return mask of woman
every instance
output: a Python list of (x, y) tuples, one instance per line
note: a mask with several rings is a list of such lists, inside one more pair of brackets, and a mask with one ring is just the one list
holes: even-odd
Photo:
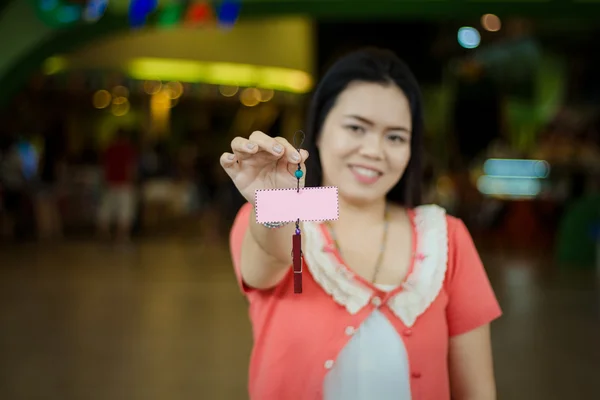
[[(297, 151), (287, 140), (255, 132), (248, 139), (237, 137), (232, 142), (232, 153), (223, 154), (220, 162), (248, 203), (240, 210), (231, 232), (231, 249), (237, 279), (249, 302), (255, 342), (251, 361), (249, 381), (250, 398), (260, 400), (372, 400), (403, 399), (426, 400), (464, 399), (496, 399), (488, 323), (502, 315), (469, 233), (461, 221), (448, 216), (437, 206), (419, 206), (421, 177), (422, 109), (418, 85), (409, 69), (389, 51), (365, 50), (347, 55), (332, 66), (315, 91), (309, 117), (306, 150)], [(307, 186), (336, 186), (339, 190), (339, 220), (329, 224), (303, 223), (304, 293), (293, 295), (290, 253), (294, 223), (275, 228), (256, 224), (252, 203), (256, 189), (296, 187), (294, 172), (300, 160)]]

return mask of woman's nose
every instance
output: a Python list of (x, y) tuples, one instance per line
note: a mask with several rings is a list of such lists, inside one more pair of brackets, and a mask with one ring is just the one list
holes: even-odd
[(383, 159), (383, 142), (380, 134), (374, 133), (369, 133), (363, 137), (360, 149), (360, 154), (366, 157), (374, 159)]

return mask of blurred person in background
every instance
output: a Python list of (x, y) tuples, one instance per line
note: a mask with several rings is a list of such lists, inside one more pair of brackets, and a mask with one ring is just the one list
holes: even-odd
[(98, 214), (98, 228), (101, 238), (109, 239), (111, 224), (116, 221), (117, 229), (116, 239), (120, 243), (126, 243), (130, 240), (131, 230), (136, 208), (136, 193), (135, 184), (137, 165), (137, 157), (135, 147), (125, 130), (119, 129), (114, 138), (105, 151), (102, 158), (104, 177), (104, 188)]
[(186, 198), (184, 209), (184, 213), (187, 217), (200, 212), (202, 204), (201, 191), (198, 184), (197, 172), (195, 167), (198, 156), (198, 149), (196, 145), (193, 141), (188, 139), (183, 144), (179, 150), (177, 158), (178, 168), (178, 177), (180, 187), (182, 191), (182, 195)]
[(0, 163), (0, 183), (3, 189), (3, 204), (5, 212), (4, 225), (4, 232), (10, 237), (23, 238), (27, 233), (27, 222), (28, 206), (30, 203), (29, 193), (30, 185), (30, 179), (34, 178), (36, 165), (32, 163), (31, 157), (35, 157), (35, 153), (26, 141), (17, 138), (17, 134), (9, 133), (2, 139)]
[(152, 141), (144, 144), (140, 163), (141, 177), (140, 181), (141, 185), (141, 204), (142, 208), (141, 217), (141, 224), (144, 229), (155, 229), (172, 218), (172, 214), (174, 193), (174, 163), (169, 144), (165, 139), (161, 139), (156, 142)]
[[(423, 132), (420, 90), (411, 70), (390, 51), (364, 50), (347, 55), (331, 67), (317, 87), (310, 107), (307, 136), (300, 154), (287, 140), (255, 131), (249, 138), (237, 137), (231, 142), (232, 152), (221, 155), (222, 166), (248, 203), (240, 209), (231, 232), (231, 251), (238, 284), (249, 302), (254, 341), (249, 378), (250, 398), (265, 400), (297, 399), (328, 400), (468, 399), (489, 400), (496, 399), (489, 324), (502, 314), (468, 230), (461, 220), (449, 216), (436, 205), (421, 206)], [(339, 193), (339, 220), (328, 223), (302, 222), (304, 293), (293, 294), (293, 273), (290, 267), (294, 224), (257, 224), (253, 203), (256, 189), (296, 188), (297, 180), (294, 174), (300, 162), (302, 167), (301, 186), (336, 186)]]
[(64, 178), (66, 163), (65, 159), (67, 144), (63, 122), (56, 122), (49, 126), (43, 137), (44, 141), (40, 165), (40, 187), (36, 201), (36, 216), (38, 224), (38, 236), (42, 239), (50, 239), (62, 236), (62, 220), (59, 208), (59, 187), (60, 183)]
[(2, 223), (2, 233), (7, 236), (13, 237), (16, 219), (21, 201), (24, 177), (23, 175), (21, 161), (16, 148), (16, 141), (13, 135), (4, 132), (0, 137), (0, 184), (2, 187), (2, 208), (3, 214)]
[(96, 142), (94, 137), (88, 134), (84, 139), (83, 147), (79, 159), (79, 164), (85, 166), (96, 167), (98, 164), (98, 152), (96, 148)]

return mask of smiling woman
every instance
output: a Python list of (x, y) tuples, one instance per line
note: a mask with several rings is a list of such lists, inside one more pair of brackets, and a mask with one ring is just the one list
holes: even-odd
[[(328, 180), (327, 173), (335, 173), (329, 157), (321, 157), (322, 153), (337, 146), (344, 146), (352, 157), (371, 160), (358, 166), (383, 168), (385, 163), (391, 168), (383, 181), (389, 201), (411, 207), (419, 205), (421, 194), (423, 123), (421, 97), (418, 84), (407, 66), (402, 62), (376, 67), (369, 64), (369, 58), (360, 59), (360, 53), (340, 61), (336, 66), (344, 72), (335, 74), (333, 69), (322, 80), (313, 98), (308, 124), (307, 150), (312, 155), (307, 162), (310, 172), (307, 176), (307, 186), (318, 186)], [(365, 196), (364, 188), (360, 188), (361, 196)], [(348, 82), (348, 75), (354, 78)], [(358, 150), (362, 155), (355, 155)]]
[(255, 344), (250, 366), (249, 389), (251, 399), (346, 400), (436, 400), (495, 399), (495, 389), (488, 323), (502, 315), (474, 245), (464, 224), (436, 205), (420, 205), (422, 131), (422, 108), (418, 84), (407, 66), (389, 51), (368, 49), (349, 54), (334, 64), (316, 88), (310, 108), (306, 149), (299, 151), (307, 186), (336, 185), (339, 193), (339, 219), (330, 224), (311, 222), (302, 223), (304, 284), (302, 298), (294, 297), (290, 252), (294, 224), (276, 224), (277, 228), (257, 223), (253, 205), (255, 190), (292, 187), (298, 151), (283, 138), (272, 138), (261, 132), (232, 140), (232, 152), (224, 153), (220, 162), (248, 204), (241, 209), (231, 232), (231, 249), (234, 267), (241, 290), (249, 301)]
[[(320, 152), (329, 156), (322, 159), (323, 181), (324, 186), (332, 186), (337, 182), (342, 197), (356, 201), (367, 202), (389, 191), (401, 178), (411, 157), (411, 148), (410, 144), (412, 125), (409, 101), (402, 90), (395, 85), (364, 82), (353, 82), (341, 93), (325, 121), (317, 145)], [(373, 99), (366, 104), (363, 99)]]

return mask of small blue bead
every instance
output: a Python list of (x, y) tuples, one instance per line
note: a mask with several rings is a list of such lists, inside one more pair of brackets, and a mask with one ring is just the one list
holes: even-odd
[(301, 170), (296, 170), (295, 173), (296, 178), (298, 179), (302, 178), (303, 174), (303, 171)]
[(297, 228), (295, 231), (296, 236), (297, 235), (300, 235), (301, 233), (300, 229)]

